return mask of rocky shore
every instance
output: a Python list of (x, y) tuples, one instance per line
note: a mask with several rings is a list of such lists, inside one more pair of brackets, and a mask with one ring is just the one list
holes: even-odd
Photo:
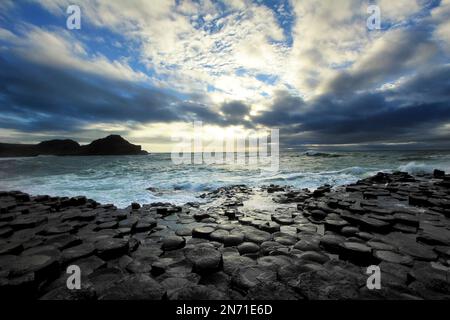
[[(28, 195), (19, 191), (0, 192), (0, 297), (12, 299), (312, 299), (450, 299), (450, 176), (437, 169), (433, 175), (412, 176), (401, 172), (391, 174), (381, 173), (353, 184), (334, 188), (324, 186), (312, 192), (283, 186), (248, 187), (242, 185), (219, 189), (202, 196), (207, 203), (189, 203), (182, 206), (160, 203), (142, 206), (136, 203), (125, 209), (118, 209), (112, 205), (98, 203), (84, 197), (71, 198)], [(81, 290), (69, 290), (66, 285), (68, 275), (65, 270), (71, 264), (81, 268)], [(369, 290), (366, 285), (368, 265), (379, 265), (381, 272), (381, 289)]]

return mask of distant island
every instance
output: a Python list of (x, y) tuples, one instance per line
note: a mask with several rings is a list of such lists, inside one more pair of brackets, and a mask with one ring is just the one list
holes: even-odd
[(119, 135), (109, 135), (107, 137), (93, 141), (87, 145), (81, 145), (77, 142), (71, 139), (43, 141), (37, 144), (18, 144), (0, 143), (0, 157), (30, 157), (42, 155), (69, 156), (109, 155), (144, 155), (148, 154), (146, 150), (142, 150), (141, 146), (132, 144)]

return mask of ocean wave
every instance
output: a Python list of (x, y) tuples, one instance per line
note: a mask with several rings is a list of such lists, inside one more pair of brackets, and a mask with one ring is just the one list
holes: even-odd
[(407, 172), (411, 174), (427, 174), (431, 173), (436, 169), (447, 171), (448, 171), (450, 167), (449, 164), (432, 164), (416, 163), (415, 160), (404, 165), (400, 165), (398, 169), (401, 171)]
[(321, 157), (332, 158), (341, 157), (344, 155), (333, 153), (320, 152), (318, 151), (313, 150), (309, 150), (302, 153), (306, 156), (313, 157)]

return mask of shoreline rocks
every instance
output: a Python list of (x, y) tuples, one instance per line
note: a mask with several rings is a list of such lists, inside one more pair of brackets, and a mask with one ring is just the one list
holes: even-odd
[[(146, 204), (132, 203), (128, 208), (118, 209), (112, 205), (103, 205), (84, 197), (67, 197), (33, 196), (17, 191), (0, 191), (0, 297), (10, 299), (180, 299), (322, 299), (449, 299), (450, 293), (450, 176), (441, 171), (436, 171), (431, 175), (412, 176), (406, 173), (381, 173), (350, 185), (333, 188), (325, 185), (314, 192), (281, 186), (250, 188), (243, 185), (224, 187), (201, 196), (209, 201), (203, 204), (191, 203), (180, 206), (162, 203)], [(68, 265), (80, 266), (82, 289), (74, 293), (66, 287)], [(366, 268), (371, 265), (380, 266), (382, 290), (369, 290), (365, 285), (367, 279)]]

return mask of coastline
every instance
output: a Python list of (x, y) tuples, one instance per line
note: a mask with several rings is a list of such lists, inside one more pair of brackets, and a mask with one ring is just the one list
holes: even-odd
[[(21, 299), (281, 299), (450, 299), (450, 176), (436, 169), (434, 175), (412, 176), (406, 173), (381, 173), (353, 184), (332, 188), (324, 186), (312, 192), (281, 186), (251, 188), (243, 185), (220, 188), (202, 196), (210, 201), (204, 204), (190, 203), (180, 206), (163, 203), (141, 205), (136, 203), (125, 209), (118, 209), (112, 205), (98, 203), (85, 197), (64, 197), (32, 196), (17, 191), (0, 193), (0, 297)], [(81, 290), (69, 290), (66, 285), (68, 265), (78, 265), (82, 271)], [(378, 265), (381, 271), (381, 290), (368, 290), (366, 269), (371, 265)]]

